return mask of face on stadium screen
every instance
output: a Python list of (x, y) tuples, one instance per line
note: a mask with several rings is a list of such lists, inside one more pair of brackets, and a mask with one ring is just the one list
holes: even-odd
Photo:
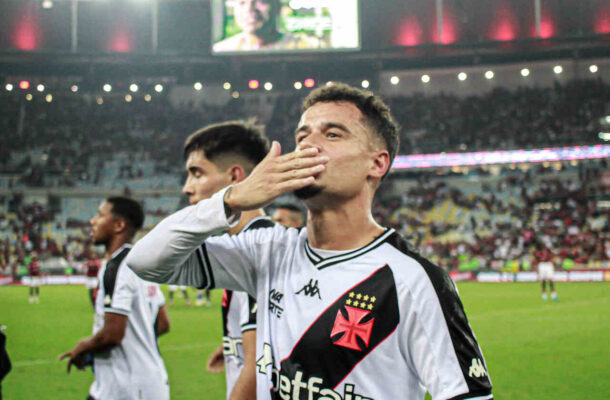
[(231, 178), (229, 172), (219, 170), (218, 166), (207, 159), (204, 155), (203, 151), (199, 150), (195, 150), (190, 153), (186, 162), (187, 177), (183, 189), (183, 193), (189, 196), (189, 204), (195, 204), (201, 200), (209, 198), (215, 193), (225, 187), (231, 184)]

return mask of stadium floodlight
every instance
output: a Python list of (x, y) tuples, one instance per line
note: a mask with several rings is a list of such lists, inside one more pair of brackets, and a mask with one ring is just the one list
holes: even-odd
[(144, 99), (146, 102), (150, 102), (152, 98), (150, 94), (146, 94), (144, 97)]
[(232, 87), (230, 82), (224, 82), (223, 84), (223, 88), (228, 91), (228, 90), (232, 89), (230, 88)]
[(259, 88), (259, 81), (254, 79), (253, 79), (248, 82), (248, 87), (253, 90), (255, 90)]
[(112, 88), (113, 87), (109, 84), (104, 84), (103, 86), (103, 90), (106, 92), (111, 92)]
[(494, 78), (495, 75), (493, 71), (489, 70), (487, 71), (486, 71), (484, 75), (486, 79), (490, 80)]
[(521, 69), (520, 73), (522, 77), (526, 77), (530, 75), (530, 70), (528, 68), (525, 68)]
[(429, 75), (425, 74), (421, 76), (421, 81), (424, 83), (429, 83), (431, 79)]
[(125, 97), (125, 101), (127, 102), (131, 102), (132, 100), (132, 96), (129, 94), (128, 93)]
[(163, 90), (163, 85), (159, 84), (155, 85), (154, 89), (157, 93), (161, 93)]
[(467, 73), (463, 72), (460, 72), (457, 77), (460, 81), (464, 81), (466, 80), (468, 76)]
[(315, 86), (315, 80), (311, 78), (307, 78), (309, 79), (305, 79), (304, 84), (305, 87), (307, 88), (311, 88)]
[(42, 7), (45, 9), (49, 9), (53, 7), (53, 2), (50, 0), (43, 0), (42, 3)]
[(193, 86), (195, 90), (199, 91), (202, 90), (203, 86), (201, 82), (196, 82)]
[(25, 97), (27, 101), (31, 101), (33, 98), (32, 94), (28, 93)]
[(264, 85), (264, 89), (267, 91), (271, 91), (273, 88), (273, 84), (270, 82), (266, 82)]
[(102, 105), (103, 103), (104, 102), (102, 97), (97, 97), (96, 101), (98, 105)]
[(37, 91), (42, 92), (45, 90), (45, 86), (42, 84), (38, 84), (37, 87)]
[(398, 76), (392, 76), (390, 79), (390, 83), (393, 85), (395, 85), (399, 84), (400, 80)]
[(294, 82), (294, 87), (297, 91), (298, 90), (302, 89), (303, 86), (301, 82), (297, 81), (298, 82)]
[(137, 84), (133, 83), (132, 83), (129, 88), (131, 92), (133, 92), (134, 93), (138, 91), (138, 89), (139, 89)]
[(45, 100), (49, 103), (50, 103), (53, 101), (53, 97), (52, 94), (47, 94), (45, 98)]
[(589, 66), (589, 71), (592, 73), (594, 73), (598, 72), (598, 66), (594, 64)]
[(77, 85), (72, 85), (71, 87), (71, 91), (75, 93), (78, 92), (79, 88)]
[(553, 72), (558, 75), (559, 73), (560, 75), (563, 71), (563, 67), (561, 65), (557, 65), (553, 67)]
[(367, 80), (362, 80), (361, 85), (362, 87), (366, 89), (367, 88), (370, 86), (370, 82)]
[(29, 81), (23, 80), (21, 82), (20, 80), (19, 86), (22, 90), (26, 90), (29, 89), (30, 85)]
[(231, 95), (233, 97), (231, 98), (238, 99), (240, 95), (238, 91), (233, 91)]
[(599, 132), (598, 136), (601, 140), (606, 141), (610, 141), (610, 132)]
[(12, 91), (13, 89), (13, 85), (9, 83), (7, 83), (5, 87), (6, 90), (8, 91)]

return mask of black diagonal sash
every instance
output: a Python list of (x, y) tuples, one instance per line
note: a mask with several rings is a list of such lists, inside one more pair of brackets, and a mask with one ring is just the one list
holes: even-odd
[[(393, 274), (388, 265), (377, 270), (370, 276), (347, 291), (320, 315), (295, 345), (291, 354), (281, 362), (280, 375), (284, 382), (293, 380), (298, 374), (297, 381), (306, 382), (313, 377), (322, 378), (323, 382), (318, 385), (322, 388), (335, 389), (361, 360), (362, 360), (396, 329), (399, 321), (399, 312), (397, 294)], [(298, 399), (308, 400), (308, 390), (299, 390)], [(272, 393), (274, 398), (280, 398), (279, 393), (281, 386)]]

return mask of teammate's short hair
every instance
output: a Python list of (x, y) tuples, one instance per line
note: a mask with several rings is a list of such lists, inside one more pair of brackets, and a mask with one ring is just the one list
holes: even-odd
[[(399, 145), (399, 139), (398, 126), (391, 114), (389, 107), (378, 97), (371, 92), (355, 88), (342, 83), (335, 83), (319, 88), (311, 92), (305, 99), (302, 105), (302, 111), (304, 112), (315, 104), (323, 102), (349, 102), (356, 106), (364, 116), (366, 123), (378, 136), (383, 141), (390, 156), (390, 162), (393, 161), (397, 153)], [(390, 169), (388, 168), (384, 177), (387, 175)]]
[(131, 231), (135, 233), (138, 230), (143, 226), (144, 218), (144, 213), (140, 203), (130, 198), (119, 196), (106, 198), (106, 201), (112, 205), (112, 213), (116, 218), (123, 219)]
[(286, 209), (294, 212), (303, 213), (303, 211), (301, 208), (294, 204), (290, 203), (281, 203), (276, 206), (276, 209)]
[(197, 150), (203, 150), (205, 158), (214, 163), (220, 156), (235, 155), (239, 156), (253, 164), (250, 166), (244, 166), (248, 172), (264, 158), (270, 149), (269, 142), (263, 131), (263, 126), (255, 124), (254, 120), (245, 121), (235, 120), (209, 125), (196, 131), (187, 138), (184, 144), (184, 156), (186, 160), (189, 157), (190, 153)]

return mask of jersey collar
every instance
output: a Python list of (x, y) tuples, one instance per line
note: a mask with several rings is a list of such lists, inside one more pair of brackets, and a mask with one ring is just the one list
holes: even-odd
[(309, 244), (307, 238), (305, 241), (305, 252), (310, 261), (320, 270), (335, 264), (350, 260), (360, 256), (378, 247), (386, 241), (395, 231), (393, 228), (387, 228), (386, 231), (372, 241), (368, 244), (354, 250), (349, 250), (333, 256), (327, 257), (326, 258), (317, 253)]

